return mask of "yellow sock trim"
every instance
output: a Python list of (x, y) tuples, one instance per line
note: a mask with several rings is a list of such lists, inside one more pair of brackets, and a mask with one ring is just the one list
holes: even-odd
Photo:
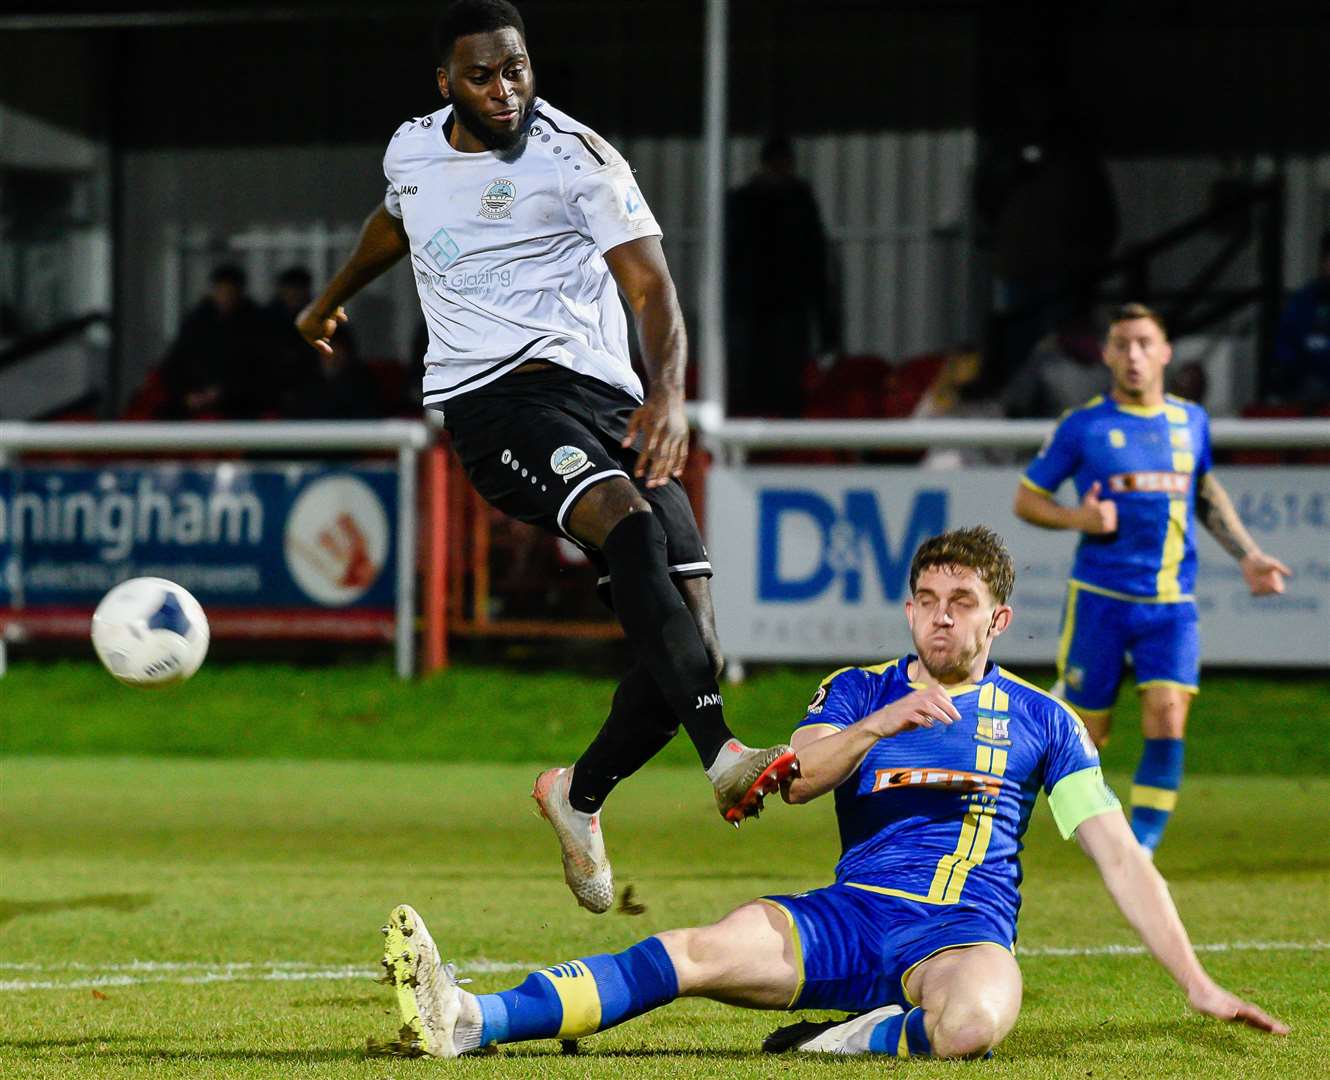
[(563, 1038), (576, 1038), (598, 1032), (601, 1020), (601, 1002), (595, 978), (587, 967), (580, 961), (575, 960), (539, 972), (554, 988), (564, 1010), (558, 1037)]
[(1139, 806), (1171, 813), (1175, 808), (1178, 795), (1178, 791), (1151, 786), (1134, 784), (1131, 789), (1130, 803), (1134, 807)]

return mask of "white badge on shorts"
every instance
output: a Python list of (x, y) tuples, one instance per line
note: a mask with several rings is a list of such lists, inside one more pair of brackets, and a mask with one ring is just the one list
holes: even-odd
[(578, 448), (566, 445), (559, 448), (552, 453), (550, 460), (550, 467), (556, 475), (563, 478), (566, 482), (591, 467), (591, 462), (585, 452)]

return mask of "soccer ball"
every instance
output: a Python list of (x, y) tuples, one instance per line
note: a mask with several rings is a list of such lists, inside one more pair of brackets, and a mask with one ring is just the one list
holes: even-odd
[(164, 578), (130, 578), (111, 589), (99, 604), (92, 618), (91, 635), (95, 652), (110, 673), (120, 682), (137, 687), (159, 687), (184, 681), (197, 672), (206, 655), (210, 638), (208, 621), (199, 603), (185, 588)]

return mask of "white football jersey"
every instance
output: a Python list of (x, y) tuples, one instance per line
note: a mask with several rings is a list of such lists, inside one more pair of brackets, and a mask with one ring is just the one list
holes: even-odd
[(487, 384), (527, 361), (544, 359), (616, 386), (641, 401), (644, 392), (630, 362), (626, 319), (604, 253), (625, 242), (662, 233), (623, 158), (594, 132), (537, 98), (526, 136), (510, 151), (459, 153), (445, 137), (452, 106), (400, 125), (384, 156), (387, 211), (402, 220), (410, 242), (412, 268), (429, 336), (424, 379), (424, 403), (430, 407)]

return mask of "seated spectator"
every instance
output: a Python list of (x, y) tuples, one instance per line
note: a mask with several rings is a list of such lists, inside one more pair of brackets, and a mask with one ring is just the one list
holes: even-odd
[(1069, 408), (1078, 407), (1096, 395), (1107, 391), (1108, 379), (1102, 356), (1102, 342), (1087, 317), (1076, 317), (1062, 321), (1058, 328), (1038, 341), (1027, 359), (1016, 370), (1002, 396), (1003, 411), (1008, 418), (1056, 418)]
[(1208, 376), (1203, 365), (1197, 361), (1189, 361), (1178, 366), (1167, 378), (1169, 393), (1203, 405), (1208, 391)]
[(1298, 404), (1308, 408), (1318, 408), (1330, 403), (1330, 229), (1319, 239), (1320, 274), (1292, 296), (1281, 317), (1276, 337), (1270, 384), (1271, 395), (1278, 400)]
[(246, 293), (246, 276), (238, 266), (222, 265), (211, 272), (209, 293), (188, 315), (158, 371), (162, 399), (153, 410), (156, 419), (252, 419), (272, 410), (276, 403), (268, 379), (273, 360), (273, 336), (263, 312)]
[(285, 400), (284, 416), (294, 419), (371, 419), (380, 415), (380, 388), (373, 375), (361, 361), (353, 341), (343, 336), (340, 332), (331, 339), (332, 354), (314, 353), (316, 361), (312, 375), (292, 388)]
[[(933, 381), (922, 396), (911, 415), (917, 419), (949, 418), (994, 421), (1003, 419), (1002, 406), (990, 391), (993, 380), (981, 353), (963, 349), (948, 355)], [(930, 448), (919, 463), (923, 468), (953, 470), (977, 466), (1012, 465), (1028, 456), (1027, 451), (1010, 448), (974, 445), (965, 447)]]
[[(302, 338), (295, 325), (296, 318), (312, 299), (312, 274), (304, 266), (294, 265), (282, 271), (277, 278), (274, 295), (265, 307), (274, 341), (274, 364), (269, 383), (274, 401), (286, 400), (297, 386), (309, 382), (316, 377), (318, 366), (316, 351)], [(354, 336), (349, 325), (338, 330), (344, 336)]]

